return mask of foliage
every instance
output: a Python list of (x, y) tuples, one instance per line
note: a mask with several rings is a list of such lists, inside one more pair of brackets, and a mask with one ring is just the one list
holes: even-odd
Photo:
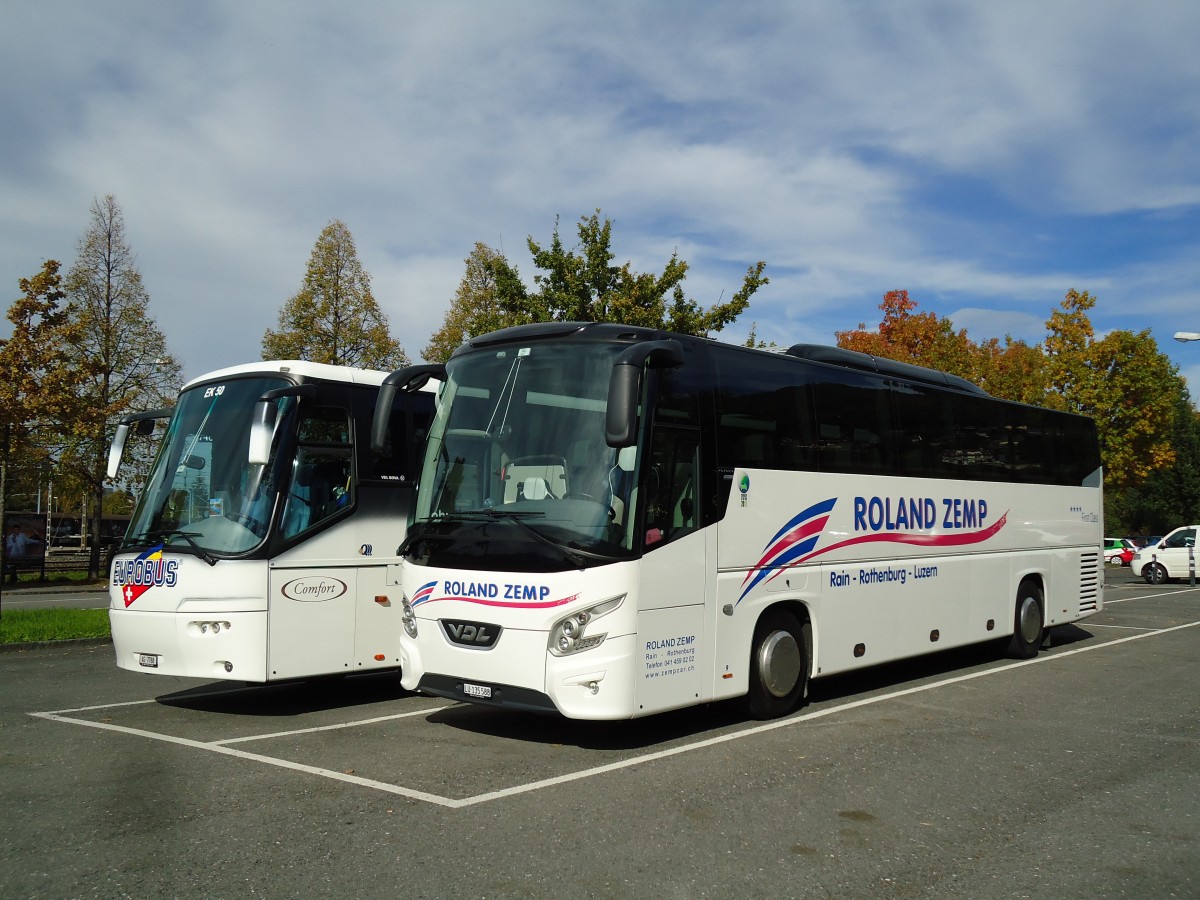
[(1045, 398), (1042, 351), (1006, 336), (1003, 346), (995, 337), (979, 345), (970, 340), (964, 328), (955, 332), (952, 322), (931, 312), (915, 313), (917, 303), (910, 298), (906, 289), (886, 292), (880, 307), (884, 314), (877, 331), (868, 331), (862, 323), (857, 330), (836, 333), (838, 346), (877, 356), (936, 369), (960, 376), (981, 386), (994, 396), (1024, 402), (1040, 402)]
[[(123, 214), (112, 194), (93, 202), (90, 225), (80, 241), (78, 257), (65, 282), (69, 330), (59, 335), (67, 360), (81, 374), (74, 407), (60, 419), (52, 420), (60, 439), (55, 451), (63, 470), (78, 479), (90, 496), (88, 507), (93, 533), (98, 533), (103, 502), (108, 448), (118, 420), (127, 413), (171, 405), (181, 379), (179, 365), (167, 350), (166, 339), (148, 312), (149, 297), (126, 239)], [(132, 466), (127, 468), (136, 482), (143, 479), (149, 455), (131, 446)], [(99, 543), (92, 552), (91, 572), (99, 569)]]
[(757, 322), (753, 322), (743, 346), (748, 348), (757, 349), (779, 350), (778, 346), (774, 341), (768, 342), (759, 339), (757, 335)]
[(894, 290), (886, 293), (880, 307), (883, 317), (877, 331), (869, 332), (862, 323), (857, 330), (835, 333), (839, 347), (899, 361), (934, 368), (967, 378), (973, 377), (972, 346), (963, 329), (955, 333), (951, 321), (930, 312), (915, 313), (916, 302), (910, 299), (906, 290)]
[(485, 333), (520, 323), (528, 299), (518, 274), (501, 254), (481, 242), (477, 242), (472, 252), (465, 260), (466, 270), (442, 325), (431, 337), (429, 343), (422, 351), (423, 358), (432, 361), (445, 361), (458, 346), (471, 336)]
[(1176, 461), (1171, 444), (1171, 435), (1176, 419), (1176, 403), (1186, 389), (1175, 366), (1158, 348), (1150, 332), (1113, 331), (1097, 342), (1087, 313), (1097, 302), (1088, 292), (1069, 291), (1047, 323), (1046, 364), (1051, 404), (1092, 417), (1097, 422), (1107, 487), (1120, 491), (1143, 481), (1152, 471), (1164, 469)]
[(1047, 334), (1043, 347), (1047, 358), (1046, 373), (1048, 386), (1054, 395), (1049, 401), (1060, 408), (1073, 408), (1077, 411), (1082, 411), (1080, 392), (1091, 392), (1089, 350), (1094, 341), (1094, 331), (1087, 313), (1095, 304), (1095, 299), (1087, 292), (1080, 293), (1071, 288), (1066, 294), (1059, 308), (1053, 312), (1046, 324)]
[(1142, 481), (1153, 471), (1165, 469), (1177, 461), (1172, 435), (1177, 417), (1176, 405), (1187, 390), (1175, 365), (1158, 348), (1148, 329), (1137, 334), (1124, 330), (1112, 332), (1090, 347), (1089, 390), (1081, 390), (1071, 405), (1079, 404), (1079, 411), (1094, 418), (1100, 434), (1102, 458), (1106, 468), (1106, 482), (1110, 487), (1123, 488)]
[(975, 367), (973, 375), (970, 379), (996, 397), (1038, 405), (1046, 405), (1047, 396), (1046, 359), (1040, 346), (1032, 346), (1006, 335), (1003, 347), (995, 337), (975, 346)]
[[(7, 493), (33, 493), (35, 482), (52, 471), (45, 430), (38, 426), (48, 421), (60, 421), (73, 413), (77, 395), (76, 384), (82, 373), (71, 366), (65, 354), (62, 339), (68, 332), (58, 260), (47, 260), (38, 275), (18, 281), (23, 296), (13, 303), (7, 315), (14, 328), (8, 340), (0, 340), (0, 458), (5, 464)], [(0, 504), (8, 508), (7, 497), (2, 497)]]
[(1174, 464), (1155, 469), (1141, 482), (1132, 485), (1125, 490), (1110, 492), (1106, 499), (1106, 529), (1115, 534), (1164, 534), (1178, 526), (1195, 522), (1200, 515), (1200, 415), (1193, 405), (1189, 394), (1185, 389), (1175, 395), (1170, 443), (1174, 449), (1176, 458)]
[(400, 344), (390, 336), (388, 321), (371, 292), (370, 277), (359, 261), (351, 232), (341, 220), (332, 220), (322, 231), (314, 245), (300, 291), (285, 303), (279, 314), (277, 330), (267, 329), (262, 340), (263, 359), (297, 359), (336, 365), (391, 370), (407, 364), (408, 360)]
[(467, 271), (443, 323), (424, 352), (426, 360), (443, 361), (465, 338), (509, 325), (549, 321), (608, 321), (707, 336), (733, 322), (747, 307), (753, 293), (770, 280), (763, 275), (765, 261), (749, 266), (741, 288), (728, 300), (705, 309), (685, 295), (682, 287), (689, 265), (673, 253), (659, 275), (635, 272), (629, 262), (616, 267), (612, 250), (612, 219), (601, 219), (599, 210), (578, 222), (579, 243), (574, 249), (564, 246), (557, 222), (548, 247), (528, 237), (528, 246), (538, 273), (534, 277), (534, 290), (528, 290), (502, 255), (480, 243), (467, 260)]

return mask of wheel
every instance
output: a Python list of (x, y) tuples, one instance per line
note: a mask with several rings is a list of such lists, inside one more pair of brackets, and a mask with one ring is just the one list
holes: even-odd
[(746, 700), (747, 711), (755, 718), (766, 719), (779, 717), (794, 710), (803, 696), (807, 674), (807, 665), (801, 626), (794, 615), (779, 610), (764, 615), (756, 626), (751, 649), (749, 690)]
[(1042, 590), (1034, 581), (1023, 581), (1018, 590), (1014, 622), (1014, 631), (1009, 646), (1009, 654), (1020, 659), (1029, 659), (1036, 656), (1044, 638), (1044, 602)]
[(1150, 584), (1162, 584), (1168, 580), (1168, 575), (1164, 566), (1156, 562), (1151, 562), (1143, 568), (1142, 573), (1144, 580)]

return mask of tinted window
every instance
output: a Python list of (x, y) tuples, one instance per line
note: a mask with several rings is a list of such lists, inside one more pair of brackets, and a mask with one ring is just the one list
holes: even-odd
[(825, 379), (815, 385), (815, 407), (819, 448), (819, 466), (822, 471), (874, 474), (894, 474), (894, 435), (887, 382), (882, 378), (854, 371), (829, 368), (821, 371)]
[(726, 469), (737, 467), (797, 470), (815, 470), (817, 466), (817, 442), (812, 413), (811, 390), (806, 378), (807, 368), (788, 359), (748, 354), (732, 354), (719, 359), (719, 387), (716, 398), (718, 465)]
[(956, 468), (953, 408), (949, 397), (944, 393), (922, 385), (896, 384), (893, 395), (898, 462), (901, 474), (913, 477), (962, 477)]

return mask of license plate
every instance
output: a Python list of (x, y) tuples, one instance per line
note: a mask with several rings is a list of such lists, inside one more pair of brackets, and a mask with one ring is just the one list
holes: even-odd
[(464, 694), (471, 697), (486, 699), (492, 699), (492, 688), (489, 686), (484, 686), (467, 683), (463, 683), (463, 688)]
[(159, 664), (159, 656), (152, 654), (139, 654), (139, 665), (143, 667), (153, 668), (157, 668)]

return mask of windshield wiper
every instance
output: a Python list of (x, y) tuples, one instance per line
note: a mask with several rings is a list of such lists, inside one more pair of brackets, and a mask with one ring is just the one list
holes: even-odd
[(182, 538), (194, 554), (211, 566), (215, 566), (218, 559), (194, 540), (198, 533), (191, 533), (180, 530), (148, 531), (139, 538), (126, 538), (121, 545), (122, 549), (133, 546), (161, 542), (165, 547), (172, 538)]
[(597, 554), (575, 550), (553, 540), (528, 524), (524, 519), (534, 517), (544, 517), (545, 513), (534, 511), (504, 511), (493, 508), (468, 511), (467, 516), (480, 516), (492, 519), (502, 519), (514, 522), (542, 543), (556, 550), (581, 570), (585, 567), (585, 557), (600, 559), (607, 559)]
[[(484, 508), (473, 510), (462, 510), (432, 518), (429, 522), (449, 522), (455, 520), (470, 522), (504, 520), (511, 521), (533, 536), (538, 541), (552, 548), (574, 565), (581, 569), (585, 568), (585, 560), (590, 559), (605, 562), (619, 561), (621, 557), (570, 547), (555, 541), (531, 526), (524, 520), (531, 518), (544, 518), (546, 514), (541, 511), (508, 511), (491, 508)], [(435, 537), (414, 529), (409, 532), (404, 541), (397, 550), (397, 555), (404, 555), (412, 541), (417, 538), (427, 539)]]

